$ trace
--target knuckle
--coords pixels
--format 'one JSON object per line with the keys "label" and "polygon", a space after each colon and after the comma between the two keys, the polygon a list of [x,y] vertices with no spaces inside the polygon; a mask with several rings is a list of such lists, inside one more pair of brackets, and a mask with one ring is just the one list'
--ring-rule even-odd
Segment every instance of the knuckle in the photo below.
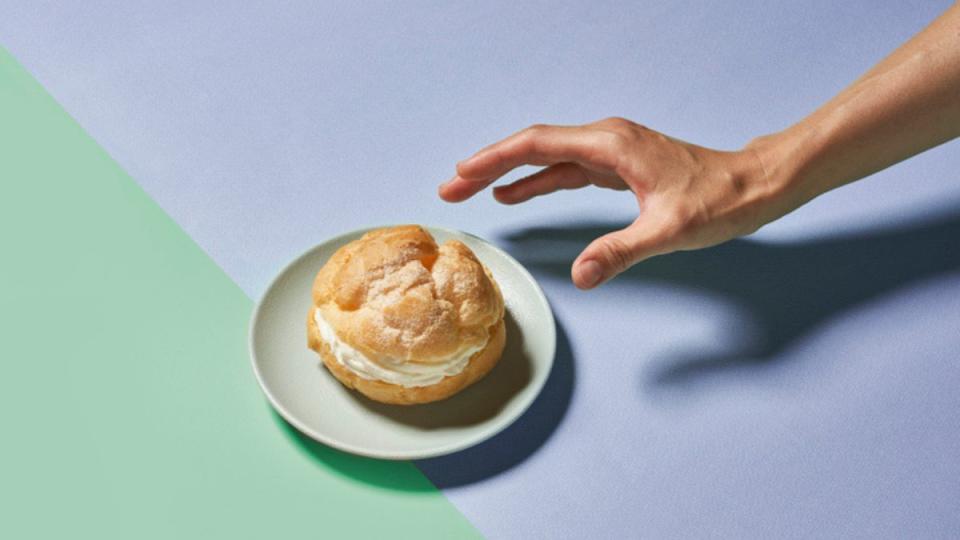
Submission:
{"label": "knuckle", "polygon": [[529,136],[537,136],[542,134],[547,128],[546,124],[541,124],[533,124],[528,127],[524,130],[524,133]]}
{"label": "knuckle", "polygon": [[597,144],[591,157],[593,161],[605,163],[607,167],[614,171],[619,171],[623,164],[630,160],[626,157],[630,155],[634,148],[634,138],[631,132],[618,129],[603,127],[598,133]]}
{"label": "knuckle", "polygon": [[624,134],[619,132],[608,132],[606,146],[618,155],[624,154],[628,152],[631,142],[631,138]]}
{"label": "knuckle", "polygon": [[617,272],[623,271],[630,265],[631,259],[631,251],[628,245],[621,239],[613,236],[603,237],[601,245],[603,250],[608,261]]}
{"label": "knuckle", "polygon": [[518,140],[520,147],[523,152],[531,153],[537,151],[542,139],[548,128],[545,124],[534,124],[521,131]]}
{"label": "knuckle", "polygon": [[627,157],[631,150],[631,140],[623,134],[615,132],[606,132],[606,139],[603,145],[602,149],[597,149],[597,155],[592,159],[599,161],[605,157],[605,161],[612,170],[616,171],[620,171],[624,163],[628,161]]}
{"label": "knuckle", "polygon": [[633,122],[621,117],[613,116],[602,119],[598,124],[603,126],[609,128],[624,130],[631,128],[633,126]]}

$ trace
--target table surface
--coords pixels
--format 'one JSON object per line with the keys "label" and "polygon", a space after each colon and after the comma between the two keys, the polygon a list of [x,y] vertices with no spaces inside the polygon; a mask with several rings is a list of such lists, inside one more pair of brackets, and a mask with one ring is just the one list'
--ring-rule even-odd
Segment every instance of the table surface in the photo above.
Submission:
{"label": "table surface", "polygon": [[[150,196],[112,196],[110,204],[151,214],[153,200],[176,224],[160,236],[186,233],[244,292],[208,299],[200,282],[195,302],[232,306],[237,325],[283,263],[327,237],[372,224],[416,222],[462,229],[487,238],[513,253],[542,283],[558,318],[558,358],[547,388],[527,415],[503,434],[471,450],[397,469],[401,464],[358,462],[308,443],[263,411],[262,399],[248,379],[218,392],[223,409],[194,421],[255,425],[256,438],[210,432],[184,441],[202,453],[231,444],[263,445],[265,458],[225,456],[266,472],[228,484],[235,504],[247,490],[272,490],[301,506],[316,502],[314,518],[290,519],[282,503],[262,506],[242,518],[250,535],[276,525],[323,528],[324,516],[357,515],[351,504],[377,504],[396,515],[434,516],[437,536],[469,534],[470,524],[488,538],[685,537],[955,537],[960,531],[960,392],[960,244],[960,151],[951,143],[816,200],[748,238],[707,250],[659,257],[591,293],[576,291],[567,279],[570,261],[592,236],[627,222],[635,208],[629,197],[599,190],[568,191],[512,208],[496,204],[488,194],[455,206],[439,202],[435,189],[470,152],[530,123],[580,123],[617,114],[708,147],[732,148],[798,120],[943,11],[950,2],[749,2],[381,3],[216,3],[87,2],[68,5],[0,1],[0,42],[104,151]],[[112,435],[113,455],[133,473],[149,466],[151,451]],[[104,206],[77,193],[82,208],[63,207],[54,229],[88,220],[82,205]],[[210,332],[243,349],[244,331],[209,319]],[[201,459],[190,481],[213,494],[214,475]],[[213,532],[234,513],[209,511],[196,535]],[[142,225],[122,245],[136,255],[137,236],[167,227]],[[153,501],[169,505],[177,490],[165,484]],[[148,395],[137,410],[150,411],[163,396]],[[400,537],[416,526],[397,517]],[[206,260],[200,252],[186,258],[199,269]],[[231,409],[233,393],[242,394],[243,407]],[[173,270],[171,276],[190,282],[192,273]],[[442,491],[417,482],[420,472]],[[106,497],[103,485],[88,495]]]}

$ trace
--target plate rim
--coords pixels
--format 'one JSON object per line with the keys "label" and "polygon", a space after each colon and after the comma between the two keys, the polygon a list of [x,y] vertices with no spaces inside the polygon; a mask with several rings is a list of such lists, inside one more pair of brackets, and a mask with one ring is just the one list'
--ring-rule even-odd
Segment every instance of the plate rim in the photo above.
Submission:
{"label": "plate rim", "polygon": [[272,278],[254,306],[248,325],[248,354],[257,383],[273,409],[300,432],[314,440],[337,450],[369,458],[397,461],[432,458],[452,454],[477,445],[495,436],[513,424],[523,416],[540,395],[554,367],[556,354],[556,324],[552,307],[538,282],[522,264],[500,247],[481,237],[465,231],[440,226],[420,225],[430,232],[438,231],[455,236],[468,236],[484,243],[512,263],[532,286],[539,301],[546,307],[551,337],[549,341],[549,361],[540,379],[531,381],[535,386],[526,402],[521,405],[507,421],[493,425],[474,436],[426,451],[380,452],[342,442],[318,432],[298,419],[281,404],[265,382],[259,367],[255,350],[255,338],[257,326],[265,300],[273,291],[281,277],[304,259],[323,246],[345,238],[358,236],[373,230],[400,225],[388,224],[355,229],[330,237],[315,244],[290,260]]}

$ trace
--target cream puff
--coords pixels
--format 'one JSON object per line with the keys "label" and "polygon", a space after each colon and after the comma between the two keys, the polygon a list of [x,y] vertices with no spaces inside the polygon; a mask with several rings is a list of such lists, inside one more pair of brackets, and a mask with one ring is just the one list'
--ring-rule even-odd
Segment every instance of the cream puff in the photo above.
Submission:
{"label": "cream puff", "polygon": [[462,241],[450,240],[439,246],[427,231],[415,224],[373,230],[340,248],[318,272],[312,290],[313,305],[308,315],[308,346],[319,354],[325,366],[341,383],[376,401],[393,404],[419,404],[445,399],[479,380],[491,370],[500,359],[505,344],[504,303],[501,292],[491,273]]}

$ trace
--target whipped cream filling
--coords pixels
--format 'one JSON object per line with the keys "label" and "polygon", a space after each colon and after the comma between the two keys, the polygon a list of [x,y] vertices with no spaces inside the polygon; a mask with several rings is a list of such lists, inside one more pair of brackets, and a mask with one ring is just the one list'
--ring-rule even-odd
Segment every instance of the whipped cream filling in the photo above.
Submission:
{"label": "whipped cream filling", "polygon": [[468,349],[464,352],[441,362],[430,364],[423,364],[401,360],[389,360],[383,363],[375,362],[360,352],[338,338],[334,329],[324,318],[319,308],[315,309],[314,318],[322,339],[326,342],[337,362],[360,377],[369,380],[378,380],[406,387],[430,386],[439,382],[445,377],[459,374],[467,365],[471,357],[484,348],[486,344]]}

